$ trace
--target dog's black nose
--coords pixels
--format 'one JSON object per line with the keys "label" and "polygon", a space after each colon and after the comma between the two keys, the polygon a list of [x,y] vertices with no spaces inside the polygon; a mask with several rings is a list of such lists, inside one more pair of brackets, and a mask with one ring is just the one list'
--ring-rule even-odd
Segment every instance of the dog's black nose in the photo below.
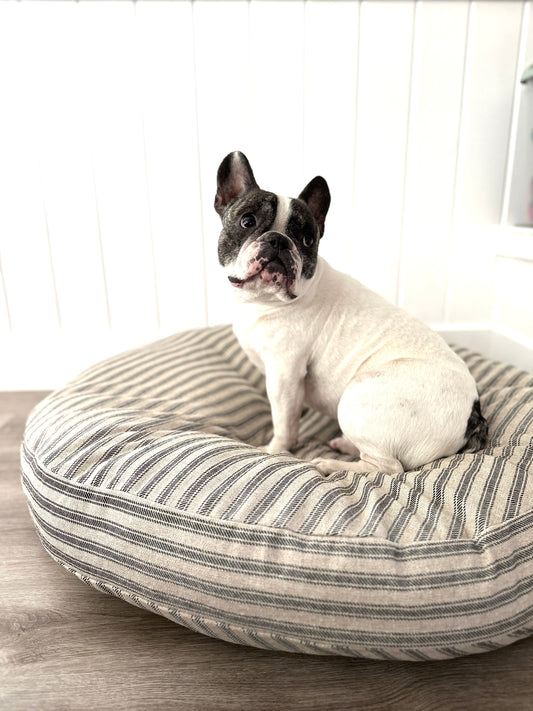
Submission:
{"label": "dog's black nose", "polygon": [[267,235],[266,240],[271,246],[278,254],[285,249],[289,249],[290,243],[288,237],[280,233],[276,232],[272,232]]}

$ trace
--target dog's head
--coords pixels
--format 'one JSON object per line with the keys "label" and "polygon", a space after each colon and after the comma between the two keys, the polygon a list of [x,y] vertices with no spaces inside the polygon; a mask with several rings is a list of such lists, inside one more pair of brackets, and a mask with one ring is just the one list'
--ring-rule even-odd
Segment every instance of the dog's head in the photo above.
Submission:
{"label": "dog's head", "polygon": [[291,301],[303,293],[306,284],[314,275],[317,263],[318,243],[324,232],[325,219],[330,203],[330,194],[326,181],[318,175],[307,185],[297,199],[283,197],[260,189],[256,182],[247,158],[241,152],[233,152],[225,158],[218,169],[215,208],[221,218],[223,227],[218,244],[219,263],[225,268],[229,282],[248,300],[270,301],[274,300]]}

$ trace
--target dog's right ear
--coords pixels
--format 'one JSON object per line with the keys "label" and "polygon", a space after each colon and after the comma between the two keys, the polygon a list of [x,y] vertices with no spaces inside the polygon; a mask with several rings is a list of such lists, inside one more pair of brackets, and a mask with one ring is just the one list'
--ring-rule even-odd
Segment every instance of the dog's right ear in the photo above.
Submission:
{"label": "dog's right ear", "polygon": [[258,186],[256,182],[250,165],[245,155],[238,151],[236,151],[227,155],[220,165],[217,174],[217,191],[214,204],[215,209],[221,216],[227,206],[239,197],[251,189]]}

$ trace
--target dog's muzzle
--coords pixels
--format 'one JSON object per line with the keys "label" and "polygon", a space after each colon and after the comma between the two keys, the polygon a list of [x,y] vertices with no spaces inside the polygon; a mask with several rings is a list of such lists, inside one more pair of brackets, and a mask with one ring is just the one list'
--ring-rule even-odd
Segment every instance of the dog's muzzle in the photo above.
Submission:
{"label": "dog's muzzle", "polygon": [[284,250],[291,250],[291,243],[288,237],[281,233],[272,231],[265,233],[259,238],[258,242],[264,242],[270,246],[275,254],[279,255]]}
{"label": "dog's muzzle", "polygon": [[245,258],[246,266],[245,274],[241,277],[231,275],[227,278],[234,287],[241,287],[253,281],[256,285],[260,281],[266,286],[284,291],[289,299],[295,298],[293,287],[297,277],[299,253],[295,245],[289,237],[277,231],[270,231],[263,234],[247,247],[242,256]]}
{"label": "dog's muzzle", "polygon": [[272,279],[268,278],[265,281],[269,282],[286,281],[287,288],[291,287],[296,277],[295,247],[292,241],[286,235],[273,231],[265,233],[258,239],[259,247],[257,258],[260,262],[265,264],[263,268],[267,275],[272,275]]}

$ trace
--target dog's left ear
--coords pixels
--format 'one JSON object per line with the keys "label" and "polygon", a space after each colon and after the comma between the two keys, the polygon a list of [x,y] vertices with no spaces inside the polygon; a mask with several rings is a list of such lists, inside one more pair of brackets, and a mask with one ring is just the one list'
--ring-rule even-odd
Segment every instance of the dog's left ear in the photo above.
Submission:
{"label": "dog's left ear", "polygon": [[251,189],[258,186],[256,182],[250,165],[245,155],[242,152],[236,151],[227,155],[220,165],[217,174],[217,191],[214,206],[220,216],[229,204]]}
{"label": "dog's left ear", "polygon": [[323,236],[325,227],[325,219],[330,205],[331,199],[330,192],[326,180],[320,176],[317,176],[307,185],[299,196],[299,199],[305,202],[308,206],[319,227],[321,237]]}

